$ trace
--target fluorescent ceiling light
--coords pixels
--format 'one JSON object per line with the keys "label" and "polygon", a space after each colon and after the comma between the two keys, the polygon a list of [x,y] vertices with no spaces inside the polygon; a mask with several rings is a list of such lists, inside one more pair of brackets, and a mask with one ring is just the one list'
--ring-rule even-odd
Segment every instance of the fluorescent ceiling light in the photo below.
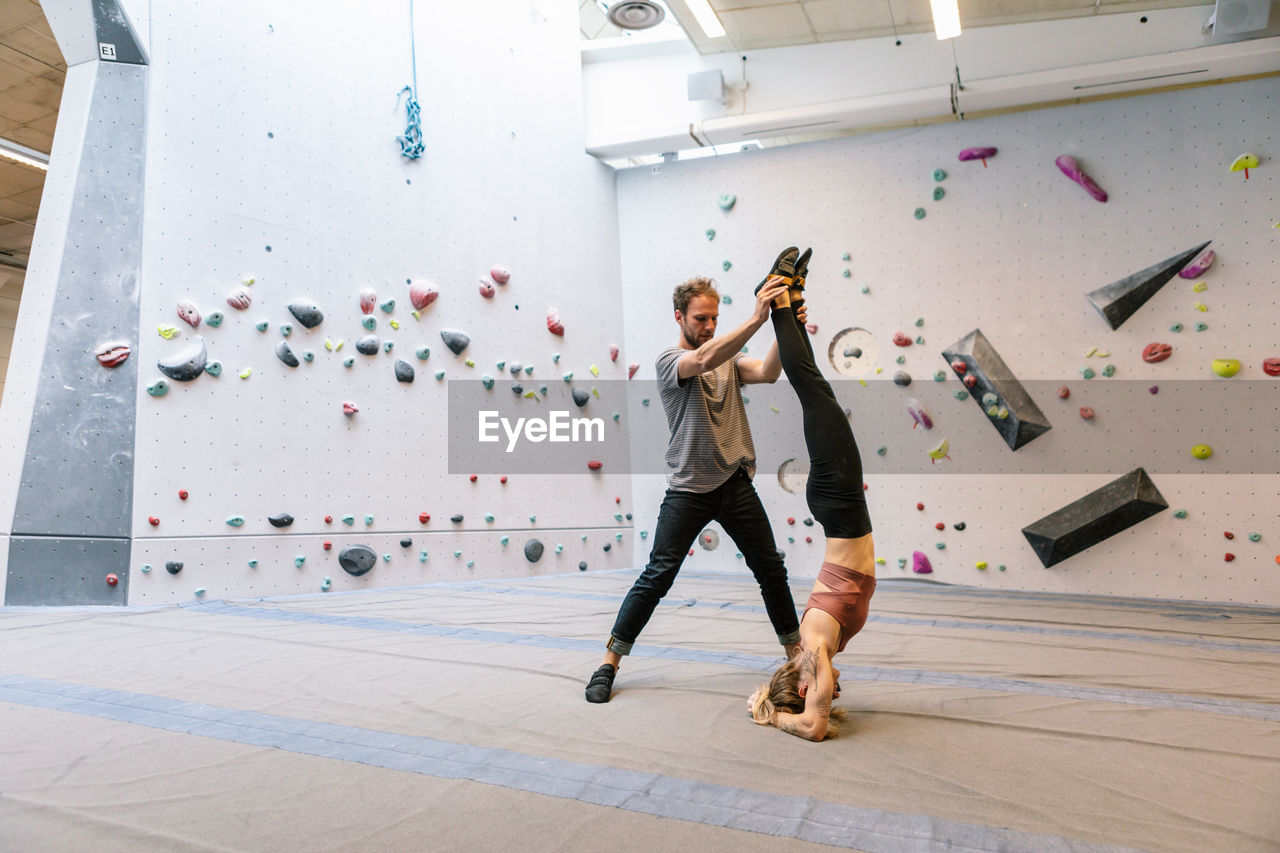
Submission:
{"label": "fluorescent ceiling light", "polygon": [[943,40],[956,37],[961,34],[961,26],[957,0],[930,0],[932,14],[937,40]]}
{"label": "fluorescent ceiling light", "polygon": [[0,156],[47,172],[49,159],[46,154],[19,144],[8,139],[0,138]]}
{"label": "fluorescent ceiling light", "polygon": [[709,4],[708,0],[685,0],[687,6],[706,36],[713,39],[726,36],[726,32]]}

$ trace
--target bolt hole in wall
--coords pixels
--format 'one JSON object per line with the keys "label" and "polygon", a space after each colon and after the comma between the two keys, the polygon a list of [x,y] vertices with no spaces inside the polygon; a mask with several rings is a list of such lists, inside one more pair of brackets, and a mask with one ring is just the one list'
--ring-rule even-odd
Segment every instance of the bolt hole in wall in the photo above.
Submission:
{"label": "bolt hole in wall", "polygon": [[[885,576],[912,576],[913,553],[927,554],[936,580],[984,586],[1270,604],[1280,603],[1280,524],[1272,498],[1280,489],[1271,424],[1280,412],[1276,385],[1265,359],[1280,357],[1272,330],[1280,323],[1272,285],[1280,278],[1275,173],[1261,156],[1245,178],[1241,153],[1265,146],[1279,118],[1273,78],[661,165],[618,173],[625,307],[633,331],[627,347],[654,350],[667,343],[668,309],[650,283],[710,273],[726,296],[720,327],[733,328],[751,311],[750,293],[779,248],[814,246],[806,292],[814,343],[860,440],[879,557]],[[808,515],[793,468],[804,455],[796,402],[775,389],[748,388],[748,411],[763,473],[756,480],[793,575],[812,576],[821,560],[821,543],[790,534],[784,519]],[[1144,467],[1168,507],[1046,570],[1021,530],[1137,468]],[[1013,451],[998,433],[999,415],[990,415],[941,352],[980,328],[1014,377],[1022,381],[1052,428]],[[1136,308],[1114,329],[1108,321],[1102,287],[1169,262],[1163,285],[1145,288]],[[643,527],[661,492],[643,482],[636,497]],[[1151,364],[1141,354],[1154,341],[1169,344],[1173,357]],[[768,325],[748,343],[748,355],[763,356],[771,340]],[[1214,257],[1178,258],[1207,241]],[[997,149],[986,161],[957,155],[985,147]],[[933,429],[923,429],[913,402],[929,413]],[[1234,550],[1223,549],[1223,530],[1236,530]],[[717,202],[728,193],[737,201],[728,211]],[[731,548],[715,552],[734,566]]]}

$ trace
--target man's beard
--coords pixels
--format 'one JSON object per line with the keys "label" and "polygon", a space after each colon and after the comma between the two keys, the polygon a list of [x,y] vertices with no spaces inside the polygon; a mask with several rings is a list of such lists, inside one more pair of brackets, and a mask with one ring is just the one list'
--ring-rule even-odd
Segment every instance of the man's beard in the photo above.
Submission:
{"label": "man's beard", "polygon": [[682,330],[686,341],[692,347],[696,349],[701,345],[694,334],[690,332],[687,326]]}

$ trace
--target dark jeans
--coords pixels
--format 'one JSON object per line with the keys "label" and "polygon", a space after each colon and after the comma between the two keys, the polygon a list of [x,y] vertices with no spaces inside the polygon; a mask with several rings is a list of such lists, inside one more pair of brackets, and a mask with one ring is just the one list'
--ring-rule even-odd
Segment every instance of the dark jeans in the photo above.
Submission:
{"label": "dark jeans", "polygon": [[629,591],[620,608],[609,643],[610,650],[623,655],[629,654],[636,639],[652,615],[659,601],[670,589],[683,562],[699,533],[712,521],[718,522],[744,555],[747,564],[760,586],[767,613],[780,642],[786,644],[799,642],[799,624],[784,565],[776,547],[769,521],[749,476],[741,469],[714,491],[704,493],[668,490],[661,505],[648,565]]}

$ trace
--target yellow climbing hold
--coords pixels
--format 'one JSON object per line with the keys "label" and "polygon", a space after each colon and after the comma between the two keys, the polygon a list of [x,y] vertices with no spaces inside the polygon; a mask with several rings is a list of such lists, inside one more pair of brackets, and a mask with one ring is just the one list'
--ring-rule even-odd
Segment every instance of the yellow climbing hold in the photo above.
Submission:
{"label": "yellow climbing hold", "polygon": [[780,413],[780,409],[776,406],[771,404],[770,409],[775,413]]}
{"label": "yellow climbing hold", "polygon": [[869,387],[867,383],[864,379],[859,378],[858,382],[864,387]]}
{"label": "yellow climbing hold", "polygon": [[949,444],[949,439],[945,439],[926,452],[933,462],[943,458],[948,458]]}
{"label": "yellow climbing hold", "polygon": [[884,557],[879,557],[874,560],[877,565],[885,565],[886,561]]}
{"label": "yellow climbing hold", "polygon": [[161,337],[167,340],[171,339],[177,335],[179,331],[176,327],[168,325],[159,325],[157,330]]}
{"label": "yellow climbing hold", "polygon": [[399,330],[399,322],[393,319],[389,321],[389,324],[393,330]]}
{"label": "yellow climbing hold", "polygon": [[248,379],[252,372],[252,368],[246,367],[239,374],[240,379]]}
{"label": "yellow climbing hold", "polygon": [[1241,368],[1241,362],[1237,359],[1213,359],[1212,364],[1212,369],[1215,374],[1222,377],[1227,378],[1231,377],[1237,374]]}
{"label": "yellow climbing hold", "polygon": [[1197,283],[1192,287],[1193,291],[1198,293],[1203,292],[1207,289],[1207,283],[1202,281]]}
{"label": "yellow climbing hold", "polygon": [[251,286],[256,282],[256,278],[252,276],[246,276],[242,278],[242,284],[246,286]]}
{"label": "yellow climbing hold", "polygon": [[599,377],[599,370],[596,365],[592,364],[589,368],[589,370],[594,377]]}
{"label": "yellow climbing hold", "polygon": [[1236,158],[1232,163],[1230,167],[1230,171],[1235,172],[1257,167],[1259,163],[1257,156],[1251,153],[1243,153]]}
{"label": "yellow climbing hold", "polygon": [[411,311],[411,314],[415,320],[420,320],[420,314],[419,310],[415,310]]}
{"label": "yellow climbing hold", "polygon": [[1088,358],[1096,355],[1098,351],[1096,347],[1093,347],[1085,352],[1084,357]]}
{"label": "yellow climbing hold", "polygon": [[877,374],[881,373],[883,371],[883,367],[877,367],[874,372]]}
{"label": "yellow climbing hold", "polygon": [[1198,301],[1194,303],[1193,307],[1197,310],[1201,312],[1207,312],[1208,308],[1205,304]]}
{"label": "yellow climbing hold", "polygon": [[987,569],[988,565],[987,561],[978,561],[974,564],[978,570],[983,570]]}
{"label": "yellow climbing hold", "polygon": [[326,339],[324,343],[325,349],[328,351],[333,351],[334,347],[333,343],[330,339]]}

